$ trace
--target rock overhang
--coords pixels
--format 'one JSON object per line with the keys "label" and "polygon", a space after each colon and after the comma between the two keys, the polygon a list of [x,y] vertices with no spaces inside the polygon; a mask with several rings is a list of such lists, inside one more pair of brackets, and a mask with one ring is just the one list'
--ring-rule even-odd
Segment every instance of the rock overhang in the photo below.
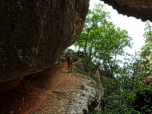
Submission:
{"label": "rock overhang", "polygon": [[152,0],[99,0],[102,1],[107,4],[111,6],[118,11],[119,14],[127,15],[129,17],[131,16],[136,18],[137,19],[142,19],[140,20],[145,21],[149,20],[152,21]]}
{"label": "rock overhang", "polygon": [[11,80],[33,73],[41,71],[46,68],[54,65],[63,50],[64,50],[75,42],[79,37],[83,29],[86,16],[88,11],[89,5],[89,0],[46,0],[40,1],[42,0],[36,0],[32,1],[28,0],[12,1],[6,0],[0,2],[1,6],[0,9],[0,26],[1,24],[0,31],[1,31],[0,38],[0,82],[3,82]]}

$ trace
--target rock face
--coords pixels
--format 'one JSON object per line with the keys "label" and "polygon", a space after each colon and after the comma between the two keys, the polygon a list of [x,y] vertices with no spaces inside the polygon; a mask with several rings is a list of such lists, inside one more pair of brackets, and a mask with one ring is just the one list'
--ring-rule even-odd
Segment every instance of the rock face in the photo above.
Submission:
{"label": "rock face", "polygon": [[[88,104],[87,105],[88,105],[88,111],[86,109],[83,109],[83,114],[90,114],[91,112],[97,113],[98,110],[101,110],[100,108],[98,108],[101,102],[100,101],[102,101],[99,99],[99,96],[100,94],[97,94],[96,96],[90,96],[88,100]],[[90,113],[89,113],[90,112]]]}
{"label": "rock face", "polygon": [[69,58],[72,57],[73,61],[75,59],[77,55],[75,54],[77,53],[73,53],[75,52],[71,49],[68,49],[68,51],[65,55],[65,58]]}
{"label": "rock face", "polygon": [[143,86],[148,85],[152,86],[152,76],[150,76],[146,77],[146,78],[143,82]]}
{"label": "rock face", "polygon": [[0,92],[5,91],[6,91],[13,88],[17,86],[23,78],[24,77],[20,77],[20,78],[12,80],[5,82],[0,83]]}
{"label": "rock face", "polygon": [[41,71],[46,68],[54,65],[57,60],[60,56],[61,52],[75,42],[79,37],[81,33],[84,26],[85,19],[88,11],[89,4],[89,0],[46,0],[40,1],[42,0],[37,0],[32,1],[26,0],[14,1],[6,0],[0,2],[1,5],[0,10],[0,33],[1,31],[0,38],[0,82],[3,82],[11,80],[16,79],[25,75]]}
{"label": "rock face", "polygon": [[55,64],[59,65],[60,64],[62,63],[60,62],[66,62],[65,53],[65,51],[64,51],[59,55],[61,55],[58,59]]}
{"label": "rock face", "polygon": [[68,49],[67,54],[66,52],[65,57],[67,62],[69,58],[72,57],[74,63],[75,62],[78,60],[78,56],[77,55],[72,49]]}
{"label": "rock face", "polygon": [[[101,99],[100,101],[101,98],[104,94],[104,90],[101,80],[100,82],[101,78],[100,80],[100,74],[98,70],[97,69],[94,75],[94,77],[96,77],[97,78],[99,82],[97,82],[91,78],[90,78],[93,82],[94,84],[94,82],[98,84],[101,89],[101,93],[100,91],[99,94],[96,95],[98,96],[90,97],[89,100],[90,103],[88,105],[88,109],[84,109],[83,112],[85,114],[85,113],[88,114],[87,112],[89,112],[87,110],[91,111],[100,110],[101,110],[100,103],[101,105]],[[84,70],[85,66],[81,63],[77,63],[73,66],[76,66],[80,71],[85,72]],[[88,72],[91,73],[91,71]]]}
{"label": "rock face", "polygon": [[61,62],[66,62],[65,54],[66,54],[64,50],[61,55]]}
{"label": "rock face", "polygon": [[[99,86],[100,87],[102,92],[98,94],[99,95],[95,98],[98,99],[99,97],[100,101],[98,101],[98,104],[95,109],[97,110],[101,110],[100,103],[101,105],[101,98],[104,94],[104,88],[102,82],[100,81],[101,79],[100,78],[100,74],[98,70],[97,70],[94,75],[98,80],[100,82],[97,82]],[[102,93],[102,94],[101,95],[101,93]]]}
{"label": "rock face", "polygon": [[139,0],[101,0],[99,1],[104,1],[106,3],[111,6],[118,11],[118,13],[129,16],[132,16],[138,19],[142,19],[140,20],[145,21],[149,20],[152,21],[152,7],[151,9],[152,5],[152,1],[150,0],[141,0],[143,1]]}
{"label": "rock face", "polygon": [[79,57],[85,57],[85,53],[82,51],[79,50],[76,52]]}
{"label": "rock face", "polygon": [[84,68],[85,66],[81,63],[76,63],[75,66],[80,69],[80,70],[84,72]]}

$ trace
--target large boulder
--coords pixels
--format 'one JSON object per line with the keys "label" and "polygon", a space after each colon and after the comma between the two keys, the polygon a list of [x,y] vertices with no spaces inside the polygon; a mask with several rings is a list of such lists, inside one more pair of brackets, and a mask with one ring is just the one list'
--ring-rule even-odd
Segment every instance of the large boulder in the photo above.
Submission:
{"label": "large boulder", "polygon": [[[96,99],[101,99],[101,98],[104,94],[104,88],[102,82],[100,81],[101,79],[100,78],[100,74],[98,70],[96,70],[94,74],[94,78],[95,76],[98,81],[97,83],[93,78],[92,81],[95,81],[99,86],[101,88],[102,94],[98,94],[96,97],[89,99],[91,103],[92,104],[87,105],[90,106],[87,108],[91,111],[97,110],[101,110],[101,105],[100,107],[101,102],[98,100]],[[78,68],[80,71],[85,72],[84,68],[85,70],[85,65],[82,64],[84,63],[77,63],[73,65]],[[91,73],[91,69],[89,67],[90,71],[89,69],[88,73]],[[86,110],[83,111],[86,112]]]}
{"label": "large boulder", "polygon": [[61,62],[66,62],[66,60],[65,56],[66,52],[64,50],[61,54]]}
{"label": "large boulder", "polygon": [[58,57],[58,59],[55,64],[60,65],[61,65],[61,62],[66,62],[65,54],[66,54],[64,50],[63,53],[62,51],[60,55],[62,55]]}
{"label": "large boulder", "polygon": [[76,66],[80,71],[85,72],[84,68],[86,67],[82,64],[84,63],[75,63],[74,66]]}
{"label": "large boulder", "polygon": [[73,60],[75,60],[77,56],[77,55],[72,49],[68,49],[67,53],[65,55],[66,60],[67,59],[71,57],[72,57]]}
{"label": "large boulder", "polygon": [[98,104],[95,109],[96,110],[101,110],[102,107],[100,106],[101,102],[101,97],[103,97],[104,93],[104,87],[101,81],[100,82],[101,78],[100,80],[100,74],[98,70],[97,69],[94,75],[98,81],[97,83],[101,89],[102,93],[101,95],[99,92],[98,97],[100,100],[99,102],[98,100]]}
{"label": "large boulder", "polygon": [[148,85],[152,86],[152,76],[148,76],[148,78],[147,76],[143,82],[143,86]]}
{"label": "large boulder", "polygon": [[31,1],[27,0],[14,1],[7,0],[1,1],[0,14],[0,26],[1,24],[0,30],[1,34],[0,35],[0,83],[19,78],[29,74],[41,71],[48,67],[52,67],[60,56],[61,52],[74,43],[79,37],[83,29],[85,21],[89,6],[89,0],[42,0],[35,0]]}
{"label": "large boulder", "polygon": [[84,56],[84,52],[79,50],[75,53],[79,56]]}
{"label": "large boulder", "polygon": [[142,19],[140,20],[145,21],[149,20],[152,21],[152,1],[150,0],[101,0],[99,1],[104,1],[106,3],[111,6],[118,11],[118,13],[129,16],[132,16],[138,19]]}
{"label": "large boulder", "polygon": [[10,90],[8,89],[12,89],[18,85],[23,78],[24,77],[22,77],[12,80],[0,83],[0,92]]}
{"label": "large boulder", "polygon": [[100,101],[101,98],[99,98],[100,93],[97,94],[97,95],[93,97],[91,96],[89,97],[87,105],[88,105],[88,111],[85,109],[83,109],[83,114],[88,114],[92,112],[97,113],[98,110],[102,110],[98,108],[101,102],[101,99]]}

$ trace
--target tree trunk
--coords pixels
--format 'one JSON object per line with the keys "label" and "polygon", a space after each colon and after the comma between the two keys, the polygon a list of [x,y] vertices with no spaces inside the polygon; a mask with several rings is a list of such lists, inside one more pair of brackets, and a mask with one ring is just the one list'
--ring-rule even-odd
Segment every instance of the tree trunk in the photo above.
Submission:
{"label": "tree trunk", "polygon": [[92,75],[92,73],[94,77],[93,71],[96,71],[98,67],[96,69],[96,67],[92,69],[90,74]]}
{"label": "tree trunk", "polygon": [[91,76],[94,70],[96,71],[98,68],[100,64],[99,65],[99,60],[98,63],[98,65],[96,66],[94,66],[96,67],[91,70]]}
{"label": "tree trunk", "polygon": [[89,61],[86,60],[86,63],[85,70],[88,71],[88,67]]}

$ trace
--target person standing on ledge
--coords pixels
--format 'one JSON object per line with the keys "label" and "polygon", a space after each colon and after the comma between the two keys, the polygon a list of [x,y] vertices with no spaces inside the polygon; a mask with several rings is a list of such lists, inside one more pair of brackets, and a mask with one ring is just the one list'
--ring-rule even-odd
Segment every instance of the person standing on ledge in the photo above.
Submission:
{"label": "person standing on ledge", "polygon": [[69,60],[68,58],[68,72],[69,74],[69,69],[71,69],[71,73],[72,73],[73,63],[72,57],[71,56]]}

